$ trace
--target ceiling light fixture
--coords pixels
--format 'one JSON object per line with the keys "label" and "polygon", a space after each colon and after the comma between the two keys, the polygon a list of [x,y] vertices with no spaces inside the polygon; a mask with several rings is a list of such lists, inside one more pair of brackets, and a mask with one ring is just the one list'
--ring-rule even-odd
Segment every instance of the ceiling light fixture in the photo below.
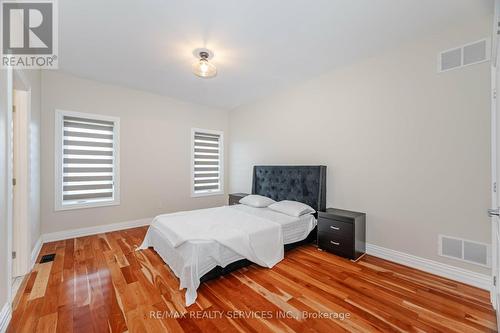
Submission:
{"label": "ceiling light fixture", "polygon": [[217,75],[217,70],[215,66],[211,63],[209,62],[210,54],[208,50],[204,51],[200,51],[199,54],[199,61],[193,64],[193,73],[198,76],[204,78],[211,78]]}

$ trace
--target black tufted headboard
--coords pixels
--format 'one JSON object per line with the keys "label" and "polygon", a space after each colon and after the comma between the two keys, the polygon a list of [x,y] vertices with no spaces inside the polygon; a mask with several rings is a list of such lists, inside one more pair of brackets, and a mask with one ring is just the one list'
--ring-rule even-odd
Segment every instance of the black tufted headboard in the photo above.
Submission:
{"label": "black tufted headboard", "polygon": [[277,201],[286,200],[291,200],[301,202],[306,204],[318,211],[324,211],[326,208],[326,166],[254,166],[252,186],[252,194],[257,194],[265,196]]}

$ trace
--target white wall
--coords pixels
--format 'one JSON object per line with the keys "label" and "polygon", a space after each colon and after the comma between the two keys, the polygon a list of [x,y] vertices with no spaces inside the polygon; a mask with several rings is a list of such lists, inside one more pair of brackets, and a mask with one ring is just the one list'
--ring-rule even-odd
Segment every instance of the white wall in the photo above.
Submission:
{"label": "white wall", "polygon": [[490,243],[490,223],[486,213],[490,200],[490,131],[490,71],[489,62],[441,74],[436,73],[437,52],[490,36],[491,19],[486,18],[467,27],[456,27],[448,32],[435,32],[426,40],[409,44],[356,64],[331,72],[253,104],[240,107],[230,113],[230,192],[251,191],[251,167],[256,164],[323,164],[328,166],[327,206],[367,212],[367,241],[373,244],[484,273],[490,270],[438,257],[438,233]]}
{"label": "white wall", "polygon": [[[42,197],[41,205],[42,217],[42,232],[46,233],[134,220],[144,218],[152,217],[162,213],[221,205],[227,203],[227,197],[223,195],[195,198],[190,197],[191,129],[192,127],[219,130],[227,133],[228,117],[227,112],[184,102],[154,94],[91,81],[60,73],[45,71],[42,75]],[[101,114],[120,117],[120,147],[121,205],[115,206],[54,212],[54,111],[57,109]]]}

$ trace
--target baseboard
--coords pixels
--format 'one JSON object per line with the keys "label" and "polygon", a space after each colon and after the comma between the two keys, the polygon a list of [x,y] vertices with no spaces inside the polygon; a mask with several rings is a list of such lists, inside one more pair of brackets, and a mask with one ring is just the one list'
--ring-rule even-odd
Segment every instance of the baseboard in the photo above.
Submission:
{"label": "baseboard", "polygon": [[[371,244],[367,244],[367,253],[374,256],[427,272],[486,290],[491,290],[492,278],[488,275],[478,273],[438,262],[401,252]],[[86,228],[68,230],[58,232],[43,234],[40,241],[38,241],[32,254],[32,263],[36,260],[43,241],[43,243],[68,239],[127,229],[149,225],[154,218],[145,218],[141,219],[111,224]]]}
{"label": "baseboard", "polygon": [[486,290],[491,291],[492,277],[488,275],[479,273],[449,265],[397,251],[370,244],[367,244],[367,254],[391,261],[430,273],[440,276],[466,284]]}
{"label": "baseboard", "polygon": [[30,268],[28,269],[30,270],[33,268],[35,264],[42,247],[43,243],[42,238],[42,236],[40,236],[37,241],[32,251],[31,256]]}
{"label": "baseboard", "polygon": [[0,332],[3,333],[6,331],[8,326],[11,319],[12,314],[11,309],[11,305],[8,303],[6,303],[2,308],[0,314]]}
{"label": "baseboard", "polygon": [[145,218],[143,219],[123,222],[92,227],[76,229],[68,230],[57,232],[44,234],[42,235],[43,243],[81,237],[103,233],[127,229],[149,225],[152,222],[153,218]]}

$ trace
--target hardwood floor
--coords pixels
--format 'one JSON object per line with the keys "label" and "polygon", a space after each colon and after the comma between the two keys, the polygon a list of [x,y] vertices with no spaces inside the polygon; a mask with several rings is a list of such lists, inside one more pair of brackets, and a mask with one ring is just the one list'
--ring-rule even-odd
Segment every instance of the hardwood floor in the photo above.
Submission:
{"label": "hardwood floor", "polygon": [[318,250],[313,246],[305,246],[287,253],[285,259],[272,269],[264,269],[254,265],[200,286],[197,303],[185,309],[183,291],[178,290],[178,280],[152,249],[134,252],[134,248],[140,244],[145,234],[146,227],[44,244],[40,255],[56,252],[55,261],[37,265],[22,283],[15,301],[13,315],[8,332],[212,332],[334,332],[349,331],[368,332],[372,331],[391,332],[482,332],[495,331],[496,325],[495,316],[485,291],[376,258],[368,256],[354,263]]}

